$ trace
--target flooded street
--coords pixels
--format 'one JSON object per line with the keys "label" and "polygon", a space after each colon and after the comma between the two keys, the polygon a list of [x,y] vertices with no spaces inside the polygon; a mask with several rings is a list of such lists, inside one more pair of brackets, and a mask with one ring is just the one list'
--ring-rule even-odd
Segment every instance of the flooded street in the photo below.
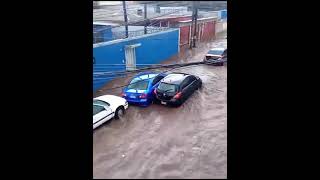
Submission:
{"label": "flooded street", "polygon": [[[227,178],[227,66],[197,65],[175,69],[174,72],[184,72],[199,76],[203,82],[202,88],[194,93],[183,105],[177,108],[169,107],[157,104],[153,104],[146,108],[130,105],[126,113],[125,117],[119,120],[111,120],[93,131],[93,178],[100,178],[212,178]],[[226,46],[226,39],[222,38],[214,42],[206,43],[200,45],[191,51],[186,51],[165,63],[201,61],[205,54],[210,48],[223,45]],[[95,96],[106,94],[112,94],[119,95],[122,89],[116,89],[109,91],[107,89],[125,84],[131,78],[124,78],[115,80],[108,84],[99,92]]]}

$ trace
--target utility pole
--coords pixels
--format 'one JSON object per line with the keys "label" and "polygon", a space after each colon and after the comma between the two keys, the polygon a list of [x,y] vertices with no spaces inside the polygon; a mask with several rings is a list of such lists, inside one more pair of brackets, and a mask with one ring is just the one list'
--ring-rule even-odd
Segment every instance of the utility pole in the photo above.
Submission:
{"label": "utility pole", "polygon": [[193,44],[194,39],[193,34],[194,36],[194,29],[195,31],[194,27],[195,19],[195,13],[196,15],[195,10],[196,10],[195,7],[195,1],[192,1],[192,19],[191,26],[190,41],[190,49],[192,49],[194,42]]}
{"label": "utility pole", "polygon": [[122,1],[123,5],[124,18],[125,24],[125,33],[127,39],[128,37],[128,22],[127,15],[126,6],[126,2],[124,1]]}
{"label": "utility pole", "polygon": [[145,23],[144,30],[144,34],[147,34],[147,4],[144,4],[144,17]]}
{"label": "utility pole", "polygon": [[195,2],[196,7],[195,5],[195,18],[194,16],[195,20],[193,21],[195,21],[194,32],[193,39],[194,37],[193,42],[193,47],[196,47],[197,33],[197,25],[198,11],[198,2],[199,1]]}

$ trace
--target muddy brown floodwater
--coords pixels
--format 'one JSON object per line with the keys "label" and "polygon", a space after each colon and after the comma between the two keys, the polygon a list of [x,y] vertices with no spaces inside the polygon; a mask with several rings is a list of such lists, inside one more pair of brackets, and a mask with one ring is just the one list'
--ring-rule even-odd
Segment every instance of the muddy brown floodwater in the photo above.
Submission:
{"label": "muddy brown floodwater", "polygon": [[[168,107],[157,104],[153,104],[146,108],[130,105],[123,119],[110,121],[95,130],[93,134],[93,172],[94,178],[203,178],[227,178],[227,66],[220,67],[204,65],[193,66],[176,69],[175,72],[183,72],[193,74],[199,76],[203,82],[203,88],[197,91],[181,106],[177,108]],[[217,42],[204,44],[204,48],[197,49],[202,53],[195,53],[187,58],[189,62],[196,56],[203,57],[204,53],[218,42]],[[123,84],[123,80],[115,80],[112,84],[107,85],[105,89]],[[118,95],[120,90],[112,91],[101,91],[96,95],[109,94],[114,94]]]}

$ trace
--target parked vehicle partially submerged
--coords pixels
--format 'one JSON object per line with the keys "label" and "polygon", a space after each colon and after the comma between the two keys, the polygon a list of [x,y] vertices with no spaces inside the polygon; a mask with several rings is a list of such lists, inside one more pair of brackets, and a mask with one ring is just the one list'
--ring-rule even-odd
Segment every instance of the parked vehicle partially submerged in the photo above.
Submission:
{"label": "parked vehicle partially submerged", "polygon": [[217,65],[221,66],[222,65],[223,65],[226,60],[227,62],[227,48],[220,47],[218,48],[214,48],[209,50],[207,54],[205,55],[204,62],[208,64]]}
{"label": "parked vehicle partially submerged", "polygon": [[201,88],[202,84],[202,80],[198,77],[193,75],[182,73],[171,73],[161,80],[159,86],[154,90],[154,94],[155,94],[157,99],[160,100],[161,104],[168,105],[172,105],[179,106],[189,98],[197,89]]}
{"label": "parked vehicle partially submerged", "polygon": [[153,93],[154,89],[158,87],[159,83],[159,81],[163,79],[167,74],[163,73],[155,72],[142,72],[135,76],[131,81],[128,86],[123,89],[122,96],[124,98],[131,104],[134,104],[143,106],[147,106],[151,104],[155,99],[155,97]]}
{"label": "parked vehicle partially submerged", "polygon": [[125,111],[128,107],[128,105],[127,101],[123,98],[117,96],[111,95],[104,95],[93,99],[93,130],[107,121],[113,118],[118,119],[124,115]]}

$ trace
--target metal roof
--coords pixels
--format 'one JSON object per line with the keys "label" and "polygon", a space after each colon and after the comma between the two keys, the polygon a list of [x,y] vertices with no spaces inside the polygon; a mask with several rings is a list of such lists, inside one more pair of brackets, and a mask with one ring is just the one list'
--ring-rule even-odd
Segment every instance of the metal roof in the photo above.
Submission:
{"label": "metal roof", "polygon": [[117,26],[120,25],[116,23],[102,22],[93,22],[93,25],[99,25],[112,26]]}
{"label": "metal roof", "polygon": [[[218,18],[216,17],[209,17],[205,18],[198,18],[197,21],[203,21],[212,19],[213,20]],[[178,22],[182,23],[185,23],[192,22],[192,20],[185,20],[181,21]]]}

